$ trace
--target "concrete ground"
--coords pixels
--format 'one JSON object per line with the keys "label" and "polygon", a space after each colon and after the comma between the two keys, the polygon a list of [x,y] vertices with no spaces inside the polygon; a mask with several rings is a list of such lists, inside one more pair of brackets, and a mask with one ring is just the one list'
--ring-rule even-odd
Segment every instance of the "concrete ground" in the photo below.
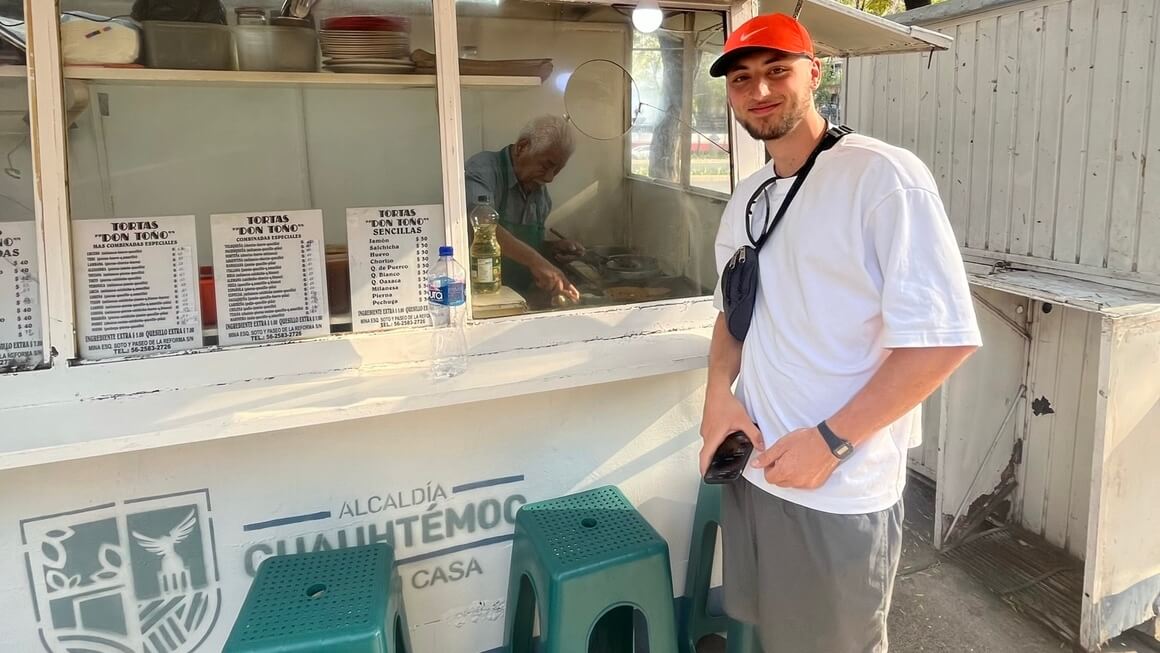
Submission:
{"label": "concrete ground", "polygon": [[[904,547],[889,620],[890,653],[1056,653],[1071,651],[1072,647],[1046,628],[1018,613],[952,561],[940,560],[930,542],[932,513],[922,496],[909,496],[913,491],[907,497]],[[1159,653],[1160,649],[1151,645],[1141,637],[1129,636],[1109,643],[1104,650],[1110,653]],[[724,641],[715,637],[705,638],[698,648],[699,653],[725,653]],[[764,653],[840,653],[834,652],[768,651]]]}

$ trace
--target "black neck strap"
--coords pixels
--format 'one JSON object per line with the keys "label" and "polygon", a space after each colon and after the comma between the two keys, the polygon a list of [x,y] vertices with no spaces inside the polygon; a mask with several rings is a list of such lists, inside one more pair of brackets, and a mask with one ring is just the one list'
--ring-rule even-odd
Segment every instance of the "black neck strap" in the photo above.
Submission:
{"label": "black neck strap", "polygon": [[818,145],[813,151],[797,173],[795,179],[772,220],[767,210],[762,232],[759,238],[755,239],[752,230],[752,211],[758,197],[762,196],[767,190],[772,185],[780,178],[775,175],[761,184],[749,200],[745,218],[746,232],[750,242],[756,250],[760,249],[768,239],[777,225],[783,218],[796,194],[801,187],[820,154],[834,146],[844,136],[854,131],[846,126],[835,126],[829,128]]}

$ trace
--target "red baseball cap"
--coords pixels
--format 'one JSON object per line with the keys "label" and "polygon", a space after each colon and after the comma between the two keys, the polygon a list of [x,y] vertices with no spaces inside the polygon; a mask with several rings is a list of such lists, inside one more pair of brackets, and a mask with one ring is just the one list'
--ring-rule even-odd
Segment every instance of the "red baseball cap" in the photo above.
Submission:
{"label": "red baseball cap", "polygon": [[789,15],[776,13],[757,16],[745,22],[730,34],[724,46],[723,52],[710,67],[710,76],[720,77],[726,74],[730,65],[741,55],[758,50],[776,50],[791,54],[800,54],[813,56],[814,52],[811,38],[804,26]]}

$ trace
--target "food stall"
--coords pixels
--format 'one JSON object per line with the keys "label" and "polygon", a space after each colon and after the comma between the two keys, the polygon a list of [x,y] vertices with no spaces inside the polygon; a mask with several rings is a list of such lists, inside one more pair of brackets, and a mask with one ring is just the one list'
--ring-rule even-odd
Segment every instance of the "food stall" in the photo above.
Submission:
{"label": "food stall", "polygon": [[[385,0],[207,2],[103,0],[0,2],[0,138],[8,155],[0,190],[0,424],[0,637],[5,651],[213,651],[221,648],[258,564],[270,555],[388,541],[396,547],[415,647],[421,653],[493,650],[500,645],[513,515],[525,503],[601,484],[617,484],[670,543],[676,586],[680,587],[697,484],[693,471],[716,274],[711,245],[731,185],[763,163],[763,149],[730,121],[721,84],[704,73],[730,26],[758,11],[801,11],[826,56],[946,47],[949,38],[871,18],[827,0],[632,4]],[[425,279],[437,246],[450,244],[465,263],[469,233],[464,163],[476,153],[504,151],[531,120],[542,115],[567,116],[576,150],[550,185],[549,230],[585,245],[584,256],[549,260],[580,290],[580,304],[556,307],[514,289],[469,301],[467,370],[451,379],[434,379]]]}

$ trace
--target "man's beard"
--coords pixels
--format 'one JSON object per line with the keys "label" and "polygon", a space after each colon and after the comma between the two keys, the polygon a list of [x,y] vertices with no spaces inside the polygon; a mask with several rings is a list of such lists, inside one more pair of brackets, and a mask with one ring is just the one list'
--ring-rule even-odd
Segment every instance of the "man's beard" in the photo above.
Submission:
{"label": "man's beard", "polygon": [[771,123],[757,123],[748,121],[738,116],[738,121],[753,139],[764,141],[778,140],[793,130],[806,115],[807,101],[798,98],[787,100],[786,111],[780,119],[776,119]]}

